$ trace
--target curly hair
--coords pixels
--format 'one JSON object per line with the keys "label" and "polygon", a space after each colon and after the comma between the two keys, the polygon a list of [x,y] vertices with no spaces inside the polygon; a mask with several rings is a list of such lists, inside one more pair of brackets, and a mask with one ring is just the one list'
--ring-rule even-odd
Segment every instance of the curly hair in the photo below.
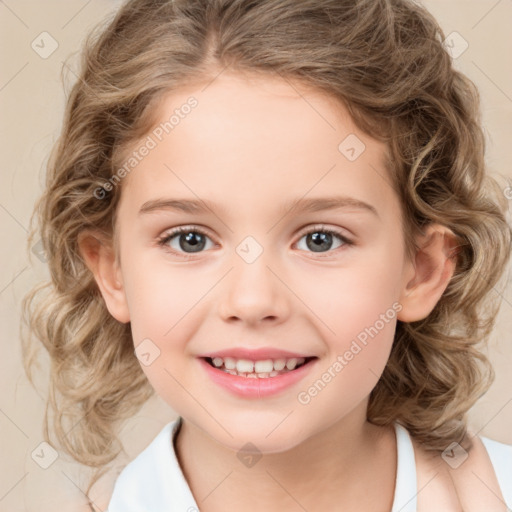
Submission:
{"label": "curly hair", "polygon": [[[479,94],[472,81],[455,69],[443,43],[445,36],[435,19],[424,7],[410,0],[130,0],[88,35],[83,47],[79,75],[69,94],[61,133],[48,160],[45,189],[32,214],[29,247],[39,231],[50,272],[50,281],[35,287],[23,299],[23,319],[30,331],[22,336],[25,371],[31,380],[36,351],[42,342],[50,357],[50,388],[45,417],[45,434],[48,439],[48,409],[54,411],[53,429],[61,446],[80,463],[99,468],[114,460],[122,449],[116,425],[136,413],[153,392],[134,353],[130,324],[121,324],[109,314],[93,276],[81,256],[77,244],[81,232],[88,228],[101,231],[107,241],[116,238],[116,213],[122,187],[114,187],[108,194],[102,187],[122,162],[123,153],[152,128],[157,118],[157,105],[167,93],[192,83],[207,83],[228,66],[241,73],[277,74],[284,79],[299,81],[344,103],[359,129],[387,145],[389,174],[402,206],[402,230],[409,258],[416,254],[415,237],[430,223],[437,222],[451,229],[458,243],[455,272],[433,311],[420,322],[398,322],[391,354],[380,380],[370,394],[367,420],[379,426],[399,422],[428,450],[442,450],[451,442],[464,440],[467,430],[467,411],[490,386],[495,374],[482,348],[493,328],[500,304],[490,294],[504,272],[511,252],[512,231],[507,218],[507,202],[497,180],[487,173]],[[40,227],[32,227],[35,214]]]}

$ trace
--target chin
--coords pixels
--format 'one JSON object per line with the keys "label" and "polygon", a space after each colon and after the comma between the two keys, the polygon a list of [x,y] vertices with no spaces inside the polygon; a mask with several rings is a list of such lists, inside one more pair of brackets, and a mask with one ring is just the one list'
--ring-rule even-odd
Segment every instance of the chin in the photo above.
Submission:
{"label": "chin", "polygon": [[250,447],[255,446],[254,452],[267,455],[281,453],[291,450],[302,443],[305,439],[290,437],[287,433],[281,437],[280,435],[266,437],[266,435],[260,432],[254,433],[248,432],[235,435],[232,439],[228,436],[221,440],[216,440],[222,443],[226,448],[238,453],[242,448],[246,451],[252,451]]}
{"label": "chin", "polygon": [[243,422],[237,419],[225,423],[228,433],[217,425],[208,434],[219,443],[234,451],[238,452],[242,447],[248,443],[253,443],[261,453],[278,453],[287,451],[299,445],[307,439],[303,422],[298,429],[297,419],[292,419],[292,415],[283,421],[283,419],[287,415],[279,415],[278,420],[273,414],[267,418],[260,418],[259,413],[256,420],[254,413],[250,417],[250,422]]}

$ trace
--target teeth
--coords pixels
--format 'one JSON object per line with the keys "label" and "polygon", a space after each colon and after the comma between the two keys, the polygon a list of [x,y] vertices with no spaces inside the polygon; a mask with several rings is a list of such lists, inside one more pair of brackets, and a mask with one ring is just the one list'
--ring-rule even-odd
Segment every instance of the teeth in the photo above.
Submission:
{"label": "teeth", "polygon": [[[232,358],[228,357],[224,358],[224,365],[226,369],[230,370],[234,370],[236,367],[236,360]],[[222,358],[218,358],[221,359],[222,361]]]}
{"label": "teeth", "polygon": [[272,371],[273,371],[273,361],[269,359],[270,360],[256,361],[254,367],[254,371],[257,373],[268,373]]}
{"label": "teeth", "polygon": [[294,370],[305,362],[305,357],[285,359],[278,359],[274,360],[270,359],[255,361],[244,359],[237,359],[229,357],[224,358],[218,357],[213,357],[212,362],[213,366],[222,370],[232,375],[236,375],[251,378],[264,378],[273,377],[285,372]]}
{"label": "teeth", "polygon": [[254,365],[253,361],[241,359],[236,362],[236,370],[240,373],[252,373],[254,369]]}
{"label": "teeth", "polygon": [[274,370],[278,371],[283,370],[286,365],[286,360],[284,359],[278,359],[274,361]]}
{"label": "teeth", "polygon": [[286,363],[286,367],[290,370],[294,370],[297,365],[297,358],[290,358]]}

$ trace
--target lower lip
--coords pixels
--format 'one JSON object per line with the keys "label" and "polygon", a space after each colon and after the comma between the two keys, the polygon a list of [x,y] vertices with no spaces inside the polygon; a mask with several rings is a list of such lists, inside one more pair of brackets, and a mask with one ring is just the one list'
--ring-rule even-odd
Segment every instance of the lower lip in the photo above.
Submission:
{"label": "lower lip", "polygon": [[261,398],[277,394],[286,389],[292,386],[307,375],[316,361],[316,358],[299,368],[274,377],[260,378],[250,378],[232,375],[228,373],[213,367],[204,359],[200,357],[200,362],[213,382],[236,395],[246,398]]}

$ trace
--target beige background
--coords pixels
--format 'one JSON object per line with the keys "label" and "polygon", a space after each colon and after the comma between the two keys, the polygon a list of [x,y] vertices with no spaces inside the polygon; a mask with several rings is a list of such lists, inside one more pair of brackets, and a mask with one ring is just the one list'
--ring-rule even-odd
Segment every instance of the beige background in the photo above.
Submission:
{"label": "beige background", "polygon": [[[0,33],[2,51],[0,57],[0,117],[2,168],[0,175],[0,223],[2,231],[0,289],[1,339],[0,454],[0,511],[25,511],[86,510],[84,494],[88,472],[61,453],[47,470],[34,461],[48,457],[48,448],[41,448],[42,434],[44,378],[34,390],[22,371],[18,331],[21,298],[33,284],[47,277],[46,265],[35,257],[30,265],[25,248],[26,236],[33,205],[41,190],[48,153],[58,134],[64,107],[64,93],[60,78],[63,60],[78,51],[84,36],[93,25],[120,5],[119,0],[59,1],[0,0]],[[487,138],[487,159],[491,172],[512,178],[512,68],[510,64],[512,5],[511,0],[429,0],[423,2],[439,20],[447,36],[456,30],[469,45],[467,50],[454,60],[455,64],[475,82],[481,92],[483,117]],[[490,353],[497,375],[494,385],[470,412],[471,423],[482,435],[512,444],[512,285],[509,278],[505,289],[496,290],[504,299],[497,325],[490,344]],[[164,425],[174,417],[173,411],[159,398],[154,398],[124,428],[122,434],[128,455],[119,461],[118,467],[141,451]],[[58,49],[45,60],[30,45],[45,30],[58,42]],[[92,494],[101,510],[105,510],[113,482],[112,472]],[[75,78],[68,72],[70,82]],[[48,361],[42,360],[43,369]]]}

